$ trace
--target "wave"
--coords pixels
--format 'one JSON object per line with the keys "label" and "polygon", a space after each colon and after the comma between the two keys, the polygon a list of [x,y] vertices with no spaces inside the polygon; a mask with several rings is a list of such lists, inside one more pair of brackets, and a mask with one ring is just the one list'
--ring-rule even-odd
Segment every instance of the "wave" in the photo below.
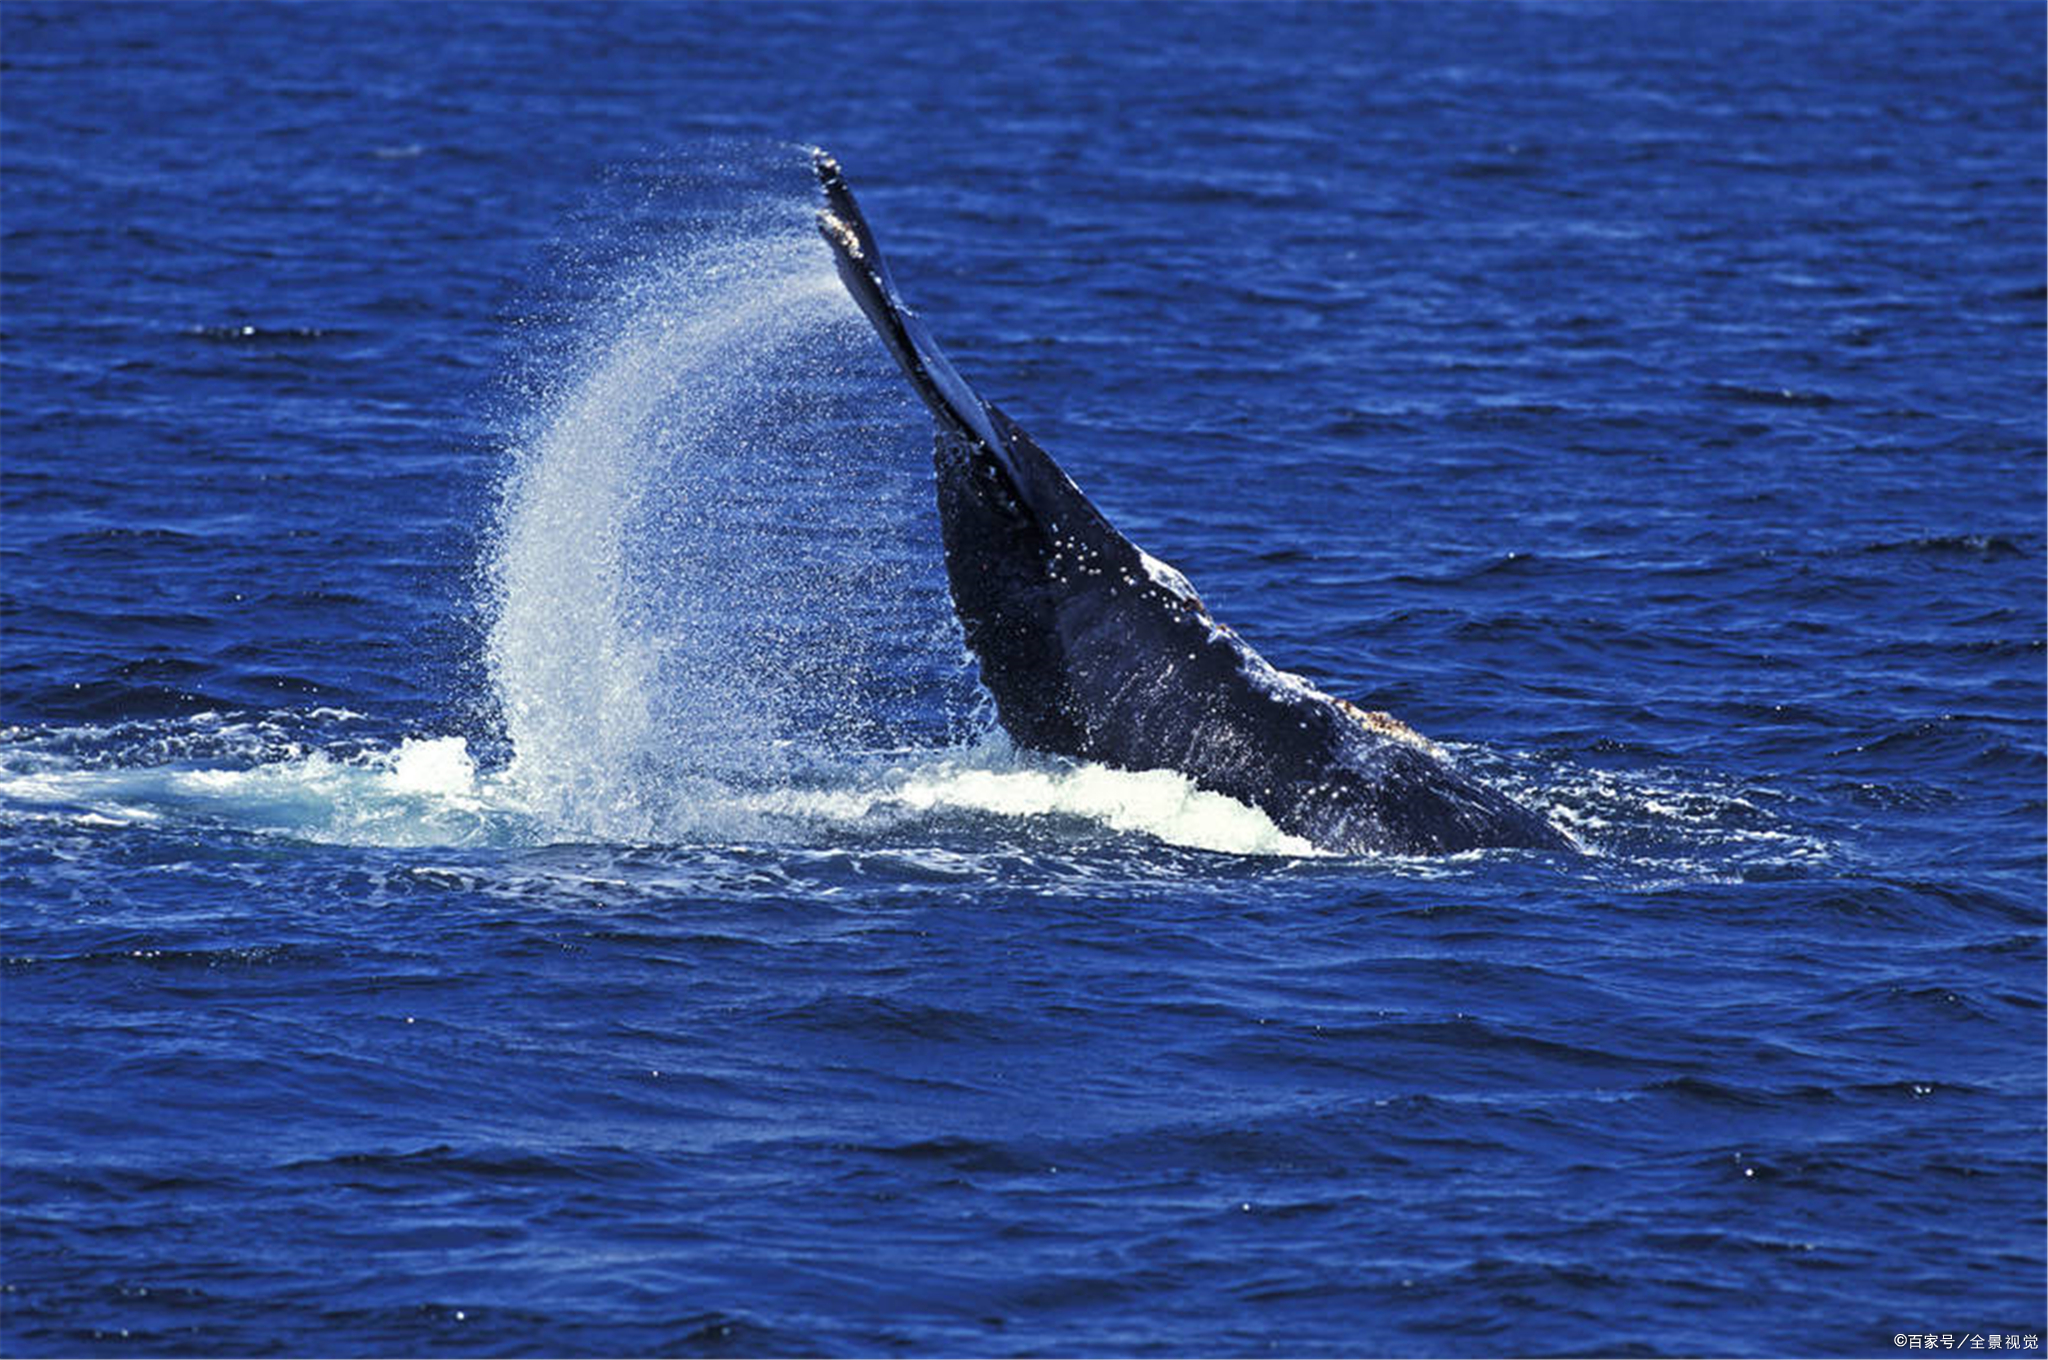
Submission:
{"label": "wave", "polygon": [[1703,771],[1666,766],[1632,769],[1601,768],[1525,757],[1506,764],[1491,752],[1469,747],[1451,747],[1456,755],[1512,794],[1538,807],[1592,856],[1591,872],[1602,873],[1602,866],[1624,866],[1642,876],[1636,888],[1650,892],[1679,883],[1738,882],[1751,877],[1806,873],[1840,861],[1843,849],[1821,827],[1796,820],[1792,795],[1764,781],[1739,780]]}
{"label": "wave", "polygon": [[[976,748],[880,752],[815,766],[785,783],[727,783],[705,777],[685,781],[665,800],[631,809],[631,835],[596,836],[584,820],[559,820],[550,788],[534,785],[530,768],[481,769],[461,736],[407,738],[395,744],[275,752],[262,732],[244,732],[247,743],[276,757],[246,764],[125,764],[58,754],[69,743],[0,738],[0,815],[88,829],[180,825],[222,827],[316,843],[395,848],[533,846],[603,840],[663,844],[826,844],[957,832],[978,837],[993,823],[1010,828],[1062,821],[1193,849],[1245,855],[1312,856],[1310,844],[1282,832],[1261,812],[1197,787],[1171,770],[1136,773],[1018,753],[994,740]],[[164,752],[181,744],[158,737],[140,749]]]}
{"label": "wave", "polygon": [[[562,797],[555,767],[477,754],[463,735],[378,736],[376,720],[346,709],[323,707],[245,715],[215,713],[104,724],[0,728],[0,825],[39,839],[57,831],[269,836],[303,843],[391,849],[516,849],[566,845],[642,846],[693,853],[737,846],[908,854],[921,873],[964,851],[1030,856],[1125,851],[1156,859],[1161,847],[1270,860],[1332,862],[1257,810],[1201,788],[1173,770],[1135,772],[1015,750],[998,731],[963,744],[782,751],[779,763],[753,771],[672,773],[656,784],[618,775],[616,804],[597,806]],[[1769,785],[1669,767],[1624,771],[1587,767],[1558,752],[1505,753],[1457,744],[1446,749],[1462,765],[1541,811],[1589,852],[1577,873],[1649,893],[1682,883],[1806,875],[1841,867],[1844,851],[1825,828],[1801,823],[1795,798]],[[1405,877],[1459,877],[1486,855],[1378,860],[1379,869]]]}
{"label": "wave", "polygon": [[2030,549],[2015,537],[1992,533],[1959,533],[1928,535],[1871,543],[1862,550],[1869,553],[1901,553],[1960,557],[1986,561],[2020,559],[2038,555],[2038,549]]}

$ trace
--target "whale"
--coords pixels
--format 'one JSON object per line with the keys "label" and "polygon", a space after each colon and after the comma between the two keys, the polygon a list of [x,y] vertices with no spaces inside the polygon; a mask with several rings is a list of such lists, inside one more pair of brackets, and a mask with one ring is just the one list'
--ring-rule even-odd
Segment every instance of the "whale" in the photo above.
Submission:
{"label": "whale", "polygon": [[819,148],[812,163],[826,202],[815,219],[845,287],[933,418],[935,484],[946,572],[954,609],[999,723],[1017,748],[1135,771],[1166,770],[1263,812],[1279,829],[1322,851],[1343,855],[1437,855],[1498,848],[1575,853],[1575,843],[1543,816],[1459,769],[1442,748],[1388,714],[1363,709],[1271,664],[1210,612],[1185,576],[1129,541],[1018,423],[974,390],[939,349],[920,315],[904,302],[836,158]]}

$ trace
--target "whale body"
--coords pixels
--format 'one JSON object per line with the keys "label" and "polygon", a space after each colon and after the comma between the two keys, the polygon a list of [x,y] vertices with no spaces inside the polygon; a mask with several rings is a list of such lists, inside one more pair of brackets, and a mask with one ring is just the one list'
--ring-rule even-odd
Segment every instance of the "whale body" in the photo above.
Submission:
{"label": "whale body", "polygon": [[1571,840],[1539,815],[1457,769],[1436,746],[1390,716],[1363,710],[1271,665],[1209,612],[1183,575],[1127,540],[1016,422],[974,392],[933,342],[919,315],[904,304],[836,160],[819,150],[813,164],[828,201],[817,220],[845,285],[934,417],[937,497],[952,601],[1000,722],[1018,747],[1134,770],[1172,769],[1204,788],[1261,809],[1280,829],[1330,852],[1417,855],[1500,847],[1575,851]]}

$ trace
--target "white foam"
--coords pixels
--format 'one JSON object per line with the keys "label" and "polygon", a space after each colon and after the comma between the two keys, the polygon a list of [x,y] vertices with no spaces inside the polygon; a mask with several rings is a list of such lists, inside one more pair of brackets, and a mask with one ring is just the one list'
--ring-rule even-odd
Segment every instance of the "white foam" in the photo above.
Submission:
{"label": "white foam", "polygon": [[[1531,777],[1536,762],[1525,758],[1511,768],[1540,782],[1518,786],[1507,770],[1486,772],[1573,837],[1592,859],[1650,864],[1686,873],[1688,881],[1719,881],[1732,866],[1755,864],[1803,864],[1839,858],[1843,848],[1815,832],[1811,825],[1785,820],[1770,809],[1787,798],[1767,788],[1692,769],[1610,770],[1581,767],[1559,768]],[[1468,759],[1482,763],[1483,753],[1471,748],[1459,748]]]}
{"label": "white foam", "polygon": [[[1281,832],[1263,813],[1194,786],[1175,771],[1132,772],[1013,754],[998,740],[970,750],[899,753],[810,770],[808,782],[749,787],[691,780],[684,795],[643,811],[635,840],[679,844],[747,841],[837,843],[849,834],[927,836],[967,817],[1026,823],[1048,818],[1070,818],[1180,846],[1246,855],[1308,856],[1316,853],[1309,843]],[[0,806],[84,829],[109,831],[148,825],[210,822],[312,842],[397,847],[546,844],[588,839],[582,819],[559,820],[512,772],[480,773],[463,737],[416,738],[343,756],[319,751],[244,767],[41,768],[32,772],[0,771]]]}
{"label": "white foam", "polygon": [[430,739],[405,741],[396,753],[387,781],[394,792],[423,794],[454,798],[476,797],[476,766],[467,749],[466,741],[458,736]]}
{"label": "white foam", "polygon": [[991,742],[971,751],[931,753],[920,761],[884,768],[827,788],[779,790],[752,800],[751,805],[765,811],[848,825],[905,820],[940,821],[966,813],[1016,820],[1067,817],[1184,847],[1247,855],[1310,856],[1320,853],[1307,841],[1280,831],[1264,813],[1219,794],[1197,788],[1185,775],[1169,770],[1133,772],[1097,765],[1008,754],[1002,742]]}
{"label": "white foam", "polygon": [[1133,772],[1088,764],[1066,769],[933,769],[920,772],[904,782],[896,795],[911,808],[967,808],[1008,817],[1075,816],[1092,820],[1119,831],[1147,834],[1169,844],[1241,854],[1305,856],[1317,853],[1311,843],[1280,831],[1264,813],[1216,793],[1201,790],[1180,773],[1164,770]]}
{"label": "white foam", "polygon": [[245,766],[46,764],[32,772],[0,769],[0,806],[28,810],[80,828],[106,830],[148,825],[219,823],[249,831],[331,843],[402,846],[478,844],[501,840],[504,820],[520,811],[502,789],[478,778],[462,737],[407,741],[398,747],[339,755],[320,750]]}
{"label": "white foam", "polygon": [[[582,814],[564,817],[511,770],[483,770],[459,736],[422,736],[388,744],[305,728],[303,712],[252,719],[214,717],[64,728],[11,727],[0,732],[0,815],[24,824],[95,835],[177,834],[181,827],[223,827],[305,841],[374,847],[510,847],[608,840],[687,847],[750,845],[931,849],[936,843],[1011,844],[1067,834],[1063,822],[1134,838],[1230,854],[1305,857],[1315,852],[1256,810],[1207,792],[1171,771],[1133,772],[1017,753],[998,735],[969,747],[844,752],[807,760],[791,775],[771,779],[680,776],[620,810],[627,834],[595,837]],[[1759,865],[1808,865],[1838,859],[1844,850],[1778,810],[1789,796],[1762,785],[1678,769],[1619,771],[1552,765],[1528,754],[1509,762],[1477,748],[1459,748],[1459,756],[1577,837],[1591,854],[1585,871],[1647,870],[1652,882],[1712,880]],[[1459,873],[1456,859],[1403,866],[1400,872]]]}

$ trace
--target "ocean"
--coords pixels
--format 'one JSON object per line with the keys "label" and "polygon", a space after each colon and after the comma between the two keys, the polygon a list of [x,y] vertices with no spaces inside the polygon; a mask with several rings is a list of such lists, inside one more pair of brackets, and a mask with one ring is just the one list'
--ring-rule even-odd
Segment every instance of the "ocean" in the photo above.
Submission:
{"label": "ocean", "polygon": [[[2039,5],[115,5],[0,5],[0,1352],[40,1355],[1860,1355],[2039,1348],[2044,1325],[2044,816],[2044,466],[2044,11]],[[996,723],[947,598],[925,414],[841,286],[814,225],[813,146],[842,162],[906,294],[963,373],[1272,663],[1413,726],[1585,848],[1406,859],[1332,856],[1169,771],[1123,771],[1016,751]]]}

